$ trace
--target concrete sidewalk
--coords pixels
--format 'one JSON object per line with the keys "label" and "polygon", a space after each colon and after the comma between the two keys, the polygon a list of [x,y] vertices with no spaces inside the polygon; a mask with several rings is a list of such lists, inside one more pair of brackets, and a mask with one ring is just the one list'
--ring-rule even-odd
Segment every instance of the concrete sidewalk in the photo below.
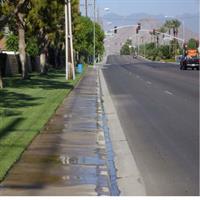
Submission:
{"label": "concrete sidewalk", "polygon": [[103,113],[100,98],[97,74],[97,70],[89,68],[85,76],[79,84],[65,100],[48,123],[42,132],[34,139],[32,143],[24,153],[21,158],[13,167],[9,172],[5,179],[0,185],[0,195],[60,195],[66,196],[117,195],[118,191],[117,187],[113,181],[113,174],[110,174],[110,171],[108,162],[113,162],[106,147],[103,123]]}

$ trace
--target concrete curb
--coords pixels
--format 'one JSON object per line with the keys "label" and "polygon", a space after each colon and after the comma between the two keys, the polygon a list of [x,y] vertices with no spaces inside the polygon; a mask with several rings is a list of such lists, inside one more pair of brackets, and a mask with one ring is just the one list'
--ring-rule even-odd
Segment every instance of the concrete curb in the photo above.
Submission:
{"label": "concrete curb", "polygon": [[110,95],[101,69],[99,67],[100,84],[102,91],[102,98],[106,116],[107,116],[108,122],[109,132],[112,143],[114,154],[114,159],[115,165],[117,169],[117,183],[119,188],[121,192],[120,195],[125,196],[142,196],[146,195],[145,187],[141,176],[136,164],[135,160],[129,147],[128,143],[121,126],[118,116]]}

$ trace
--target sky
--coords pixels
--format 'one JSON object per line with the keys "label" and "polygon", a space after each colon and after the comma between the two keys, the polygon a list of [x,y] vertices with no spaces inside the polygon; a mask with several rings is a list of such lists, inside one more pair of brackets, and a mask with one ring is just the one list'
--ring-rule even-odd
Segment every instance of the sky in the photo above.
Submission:
{"label": "sky", "polygon": [[[167,15],[180,15],[184,13],[199,13],[199,4],[200,0],[95,0],[97,1],[97,5],[100,9],[101,15],[105,13],[104,8],[109,8],[111,13],[112,12],[125,16],[134,13],[144,13],[156,15],[158,14]],[[93,0],[88,0],[89,4],[93,2]],[[82,4],[85,0],[81,0]]]}

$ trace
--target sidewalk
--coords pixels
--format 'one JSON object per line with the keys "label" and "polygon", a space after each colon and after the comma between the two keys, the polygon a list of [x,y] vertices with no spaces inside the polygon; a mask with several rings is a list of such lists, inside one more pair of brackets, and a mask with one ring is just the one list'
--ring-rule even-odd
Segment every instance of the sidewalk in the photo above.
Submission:
{"label": "sidewalk", "polygon": [[49,196],[53,195],[60,196],[76,196],[117,195],[113,190],[117,191],[117,187],[113,181],[113,174],[110,174],[109,164],[112,160],[109,155],[110,151],[106,146],[103,124],[103,112],[101,104],[98,84],[97,71],[91,68],[89,68],[85,76],[79,84],[65,100],[48,123],[42,132],[34,139],[32,143],[24,153],[21,158],[14,166],[0,185],[0,195],[44,195]]}

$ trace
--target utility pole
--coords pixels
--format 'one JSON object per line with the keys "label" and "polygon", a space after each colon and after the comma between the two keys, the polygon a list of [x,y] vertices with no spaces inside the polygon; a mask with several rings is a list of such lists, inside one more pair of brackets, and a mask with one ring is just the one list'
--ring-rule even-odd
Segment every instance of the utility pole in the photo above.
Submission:
{"label": "utility pole", "polygon": [[71,63],[72,77],[74,81],[75,79],[75,73],[74,58],[73,46],[73,42],[72,27],[72,23],[71,8],[71,0],[68,0],[68,7],[69,23],[69,31],[70,47],[70,59]]}
{"label": "utility pole", "polygon": [[85,0],[85,16],[88,17],[88,0]]}
{"label": "utility pole", "polygon": [[93,37],[94,41],[93,40],[94,44],[94,48],[93,52],[94,50],[93,55],[94,53],[93,58],[93,62],[95,68],[96,60],[95,62],[96,58],[96,55],[95,57],[96,51],[96,43],[95,45],[96,37],[96,26],[95,28],[96,20],[96,0],[94,0],[94,31],[93,29],[94,33]]}
{"label": "utility pole", "polygon": [[[75,69],[74,62],[73,47],[73,43],[72,26],[71,9],[71,1],[69,0],[65,0],[65,54],[66,58],[65,62],[66,68],[66,80],[69,80],[70,77],[69,76],[71,70],[72,72],[73,81],[75,78]],[[69,66],[69,62],[70,60],[71,64]],[[70,57],[69,55],[70,53]],[[70,66],[72,67],[69,67]]]}
{"label": "utility pole", "polygon": [[68,40],[68,0],[65,0],[65,59],[66,75],[66,80],[70,79],[69,78],[69,69],[68,56],[69,58],[68,53],[68,49],[69,45]]}

